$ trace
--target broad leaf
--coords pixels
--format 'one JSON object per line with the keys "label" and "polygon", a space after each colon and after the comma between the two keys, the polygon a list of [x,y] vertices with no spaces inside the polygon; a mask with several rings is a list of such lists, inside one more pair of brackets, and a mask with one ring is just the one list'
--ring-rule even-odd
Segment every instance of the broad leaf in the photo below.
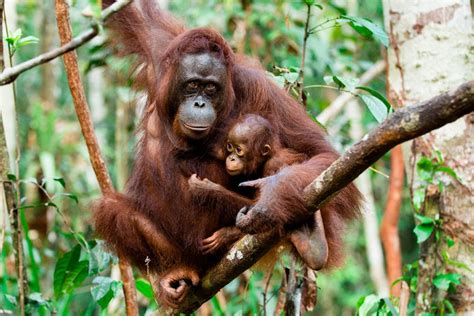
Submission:
{"label": "broad leaf", "polygon": [[65,180],[61,177],[54,177],[53,180],[61,184],[61,185],[64,189],[66,186]]}
{"label": "broad leaf", "polygon": [[151,285],[149,282],[142,278],[136,280],[136,287],[137,289],[142,295],[151,300],[155,299],[154,298],[153,290]]}
{"label": "broad leaf", "polygon": [[103,277],[99,276],[94,279],[92,283],[95,284],[91,289],[91,294],[94,300],[100,305],[102,309],[105,309],[113,298],[118,294],[121,287],[121,282],[114,280],[109,277]]}
{"label": "broad leaf", "polygon": [[377,25],[371,21],[367,19],[358,17],[343,15],[340,19],[349,21],[349,25],[357,32],[363,36],[368,37],[372,37],[382,43],[385,47],[389,47],[389,40],[387,35],[384,30]]}
{"label": "broad leaf", "polygon": [[81,248],[77,244],[73,249],[58,260],[55,267],[53,284],[55,297],[59,299],[62,295],[71,293],[74,289],[80,285],[88,275],[88,267],[89,263],[87,259],[80,261]]}
{"label": "broad leaf", "polygon": [[446,291],[449,289],[450,285],[458,285],[461,283],[460,280],[461,276],[459,274],[453,273],[450,273],[446,274],[442,274],[436,275],[433,279],[433,285],[439,289],[445,290]]}
{"label": "broad leaf", "polygon": [[369,87],[365,86],[357,86],[356,89],[363,90],[369,93],[384,103],[388,110],[392,107],[391,105],[385,97],[377,91]]}
{"label": "broad leaf", "polygon": [[414,232],[417,237],[417,243],[419,243],[419,244],[427,240],[431,235],[434,229],[434,224],[419,224],[414,228]]}
{"label": "broad leaf", "polygon": [[433,164],[432,160],[424,156],[422,157],[421,157],[417,163],[416,168],[417,175],[424,181],[429,183],[433,182],[434,165]]}
{"label": "broad leaf", "polygon": [[377,295],[373,294],[369,295],[364,298],[363,302],[359,308],[359,315],[373,315],[377,312],[380,299]]}
{"label": "broad leaf", "polygon": [[379,123],[383,122],[387,117],[388,116],[388,112],[386,107],[384,103],[377,98],[371,95],[367,95],[361,94],[359,96],[367,106],[369,110],[375,118]]}

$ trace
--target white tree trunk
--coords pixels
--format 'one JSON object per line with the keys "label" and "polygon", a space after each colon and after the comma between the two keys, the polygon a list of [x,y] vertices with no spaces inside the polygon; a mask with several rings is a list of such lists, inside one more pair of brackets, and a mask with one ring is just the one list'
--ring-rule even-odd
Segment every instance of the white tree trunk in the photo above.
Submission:
{"label": "white tree trunk", "polygon": [[[370,177],[368,169],[354,181],[364,197],[363,215],[365,240],[366,244],[366,250],[369,266],[370,275],[375,287],[377,294],[382,297],[389,297],[389,286],[385,270],[384,257],[379,232],[379,227]],[[357,140],[362,139],[364,135],[362,124],[362,116],[360,104],[356,100],[352,100],[347,105],[347,115],[350,119],[351,123],[350,135],[352,139]]]}
{"label": "white tree trunk", "polygon": [[[13,84],[0,86],[0,109],[3,120],[3,124],[9,159],[9,165],[10,173],[17,174],[17,165],[16,163],[18,146],[17,141],[17,124]],[[16,1],[10,0],[12,1],[5,1],[4,14],[6,20],[3,24],[3,39],[7,36],[6,27],[11,35],[16,29],[16,21],[17,17],[16,10]],[[0,53],[4,53],[5,68],[11,67],[8,48],[8,46],[4,41],[4,51]]]}
{"label": "white tree trunk", "polygon": [[[384,0],[384,12],[386,28],[392,42],[388,51],[390,95],[396,106],[406,106],[429,98],[454,88],[463,82],[474,79],[473,28],[472,12],[469,0]],[[444,192],[436,192],[437,210],[443,222],[442,231],[455,240],[456,246],[451,248],[441,245],[442,250],[446,250],[450,259],[461,262],[472,269],[474,265],[474,125],[474,113],[460,119],[415,141],[411,147],[405,148],[408,179],[412,190],[419,185],[414,170],[415,161],[422,155],[431,156],[437,148],[443,153],[447,165],[453,169],[463,181],[459,182],[447,177],[442,179],[446,186]],[[474,313],[474,273],[451,264],[446,267],[447,271],[461,274],[462,285],[457,288],[457,295],[451,300],[459,313]],[[416,311],[425,311],[429,308],[431,292],[425,284],[431,286],[433,273],[424,274],[423,270],[429,269],[434,256],[424,256],[424,252],[434,250],[421,247],[419,290],[417,294],[417,305],[424,305]],[[425,244],[433,243],[428,240]]]}

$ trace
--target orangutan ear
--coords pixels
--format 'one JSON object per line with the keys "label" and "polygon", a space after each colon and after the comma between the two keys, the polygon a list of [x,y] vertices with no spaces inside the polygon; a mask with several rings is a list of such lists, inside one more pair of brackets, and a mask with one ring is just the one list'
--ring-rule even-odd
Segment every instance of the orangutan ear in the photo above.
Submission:
{"label": "orangutan ear", "polygon": [[262,156],[266,156],[271,153],[271,146],[267,144],[265,144],[262,152]]}

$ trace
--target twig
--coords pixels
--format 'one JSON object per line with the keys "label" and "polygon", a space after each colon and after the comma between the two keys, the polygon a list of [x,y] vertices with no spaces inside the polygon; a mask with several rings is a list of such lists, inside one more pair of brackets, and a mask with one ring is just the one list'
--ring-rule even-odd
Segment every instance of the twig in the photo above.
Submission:
{"label": "twig", "polygon": [[[85,94],[79,72],[77,60],[77,55],[75,50],[64,54],[64,62],[70,89],[73,99],[76,112],[88,150],[92,166],[96,175],[103,195],[114,191],[105,163],[102,157],[96,136],[93,129],[93,125]],[[138,315],[138,311],[136,291],[131,266],[122,258],[120,258],[120,268],[122,276],[127,315]],[[71,41],[72,35],[69,19],[68,4],[63,0],[56,0],[56,15],[60,40],[63,45]],[[119,1],[104,11],[103,15],[107,17],[130,2],[131,1]],[[121,4],[120,8],[117,4]]]}
{"label": "twig", "polygon": [[402,281],[401,284],[400,298],[399,307],[399,316],[407,316],[407,311],[410,295],[410,290],[408,284],[404,281]]}
{"label": "twig", "polygon": [[[320,113],[317,117],[318,122],[324,125],[328,123],[330,119],[331,119],[337,115],[351,99],[355,97],[355,95],[350,93],[344,93],[335,99],[325,110]],[[359,85],[366,85],[374,79],[384,71],[386,67],[386,61],[382,60],[376,63],[361,76]]]}
{"label": "twig", "polygon": [[[389,188],[385,211],[381,224],[380,233],[385,252],[387,271],[389,282],[389,284],[393,284],[397,279],[401,277],[402,269],[400,242],[398,231],[398,226],[402,196],[404,176],[404,169],[402,147],[399,145],[392,149],[391,154],[391,167]],[[400,294],[400,285],[397,284],[391,287],[391,294],[398,297]]]}
{"label": "twig", "polygon": [[[325,171],[304,189],[304,196],[309,210],[308,217],[335,194],[396,145],[424,134],[440,127],[474,111],[474,81],[470,81],[458,87],[455,91],[437,96],[429,100],[416,105],[405,107],[395,112],[374,130],[358,143],[354,145]],[[249,268],[273,246],[278,242],[278,234],[274,231],[254,236],[247,235],[235,244],[230,253],[239,253],[243,256],[226,256],[203,277],[200,288],[190,293],[180,308],[181,312],[191,312],[211,297],[220,289],[244,271]],[[307,219],[302,217],[301,222]]]}
{"label": "twig", "polygon": [[83,32],[74,38],[72,38],[67,42],[63,42],[62,46],[40,55],[17,65],[6,69],[0,75],[0,85],[4,85],[15,81],[19,75],[28,70],[52,60],[85,44],[97,35],[99,31],[99,25],[103,23],[113,14],[131,3],[134,0],[119,0],[103,11],[99,19],[92,22],[91,28]]}
{"label": "twig", "polygon": [[298,275],[297,270],[296,263],[296,259],[293,255],[291,259],[291,264],[288,275],[288,280],[286,292],[286,300],[284,308],[285,315],[292,316],[300,316],[302,293],[302,284],[303,286],[302,278]]}
{"label": "twig", "polygon": [[304,71],[306,55],[307,43],[309,37],[311,33],[309,30],[309,25],[311,14],[311,9],[312,5],[310,4],[306,4],[307,6],[307,13],[304,32],[304,37],[302,55],[300,68],[299,75],[299,83],[300,81],[299,91],[298,95],[300,100],[299,100],[302,105],[306,108],[306,103],[307,99],[304,90]]}
{"label": "twig", "polygon": [[19,303],[20,315],[25,315],[26,313],[25,309],[27,292],[28,292],[28,284],[25,273],[26,271],[24,264],[24,256],[22,244],[23,241],[22,234],[20,212],[17,207],[17,203],[15,198],[17,195],[14,182],[8,181],[3,182],[5,193],[7,207],[11,212],[11,223],[13,231],[13,246],[16,252],[15,265],[18,276],[18,280],[17,284],[19,293]]}

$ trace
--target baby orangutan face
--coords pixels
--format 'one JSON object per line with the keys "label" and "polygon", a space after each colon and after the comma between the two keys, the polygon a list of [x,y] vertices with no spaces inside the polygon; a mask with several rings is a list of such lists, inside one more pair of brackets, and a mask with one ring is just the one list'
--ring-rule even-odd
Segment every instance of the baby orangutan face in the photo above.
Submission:
{"label": "baby orangutan face", "polygon": [[235,125],[230,131],[226,147],[227,152],[226,165],[226,170],[230,176],[243,175],[248,175],[257,172],[258,168],[262,167],[271,152],[271,146],[267,143],[262,144],[261,139],[263,130],[260,126],[250,125],[245,121]]}

